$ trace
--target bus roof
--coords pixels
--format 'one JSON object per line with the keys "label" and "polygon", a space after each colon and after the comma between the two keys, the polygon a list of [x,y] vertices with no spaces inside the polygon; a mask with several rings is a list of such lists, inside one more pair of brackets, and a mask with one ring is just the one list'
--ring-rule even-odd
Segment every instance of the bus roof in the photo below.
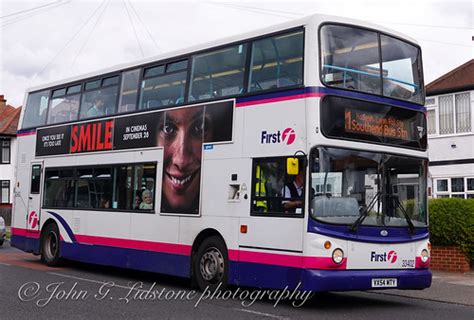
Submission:
{"label": "bus roof", "polygon": [[213,41],[188,47],[182,48],[131,62],[119,64],[109,67],[93,71],[93,72],[83,74],[28,88],[25,93],[33,92],[60,85],[79,81],[79,80],[91,78],[110,73],[118,72],[122,70],[130,69],[155,62],[159,61],[187,55],[224,45],[229,43],[233,43],[289,29],[307,25],[311,23],[318,24],[324,22],[333,22],[350,24],[381,31],[388,34],[404,39],[417,45],[417,41],[402,33],[385,27],[360,20],[337,16],[318,14],[313,14],[301,18],[259,29],[240,34],[218,39]]}

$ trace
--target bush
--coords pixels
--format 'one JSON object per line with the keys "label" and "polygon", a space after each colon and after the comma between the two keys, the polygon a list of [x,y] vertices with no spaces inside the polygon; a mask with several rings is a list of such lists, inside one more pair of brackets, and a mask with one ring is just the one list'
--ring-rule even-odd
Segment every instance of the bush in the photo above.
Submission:
{"label": "bush", "polygon": [[441,246],[454,245],[460,247],[462,251],[466,254],[471,261],[474,260],[474,199],[442,198],[438,199],[429,199],[430,236],[432,244]]}

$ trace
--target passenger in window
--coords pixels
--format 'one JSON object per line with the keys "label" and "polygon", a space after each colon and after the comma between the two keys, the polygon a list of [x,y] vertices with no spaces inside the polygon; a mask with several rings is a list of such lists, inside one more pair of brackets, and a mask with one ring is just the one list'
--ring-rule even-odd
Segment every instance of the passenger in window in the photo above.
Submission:
{"label": "passenger in window", "polygon": [[100,198],[99,208],[109,209],[110,207],[110,197],[106,195],[102,195],[101,200]]}
{"label": "passenger in window", "polygon": [[285,213],[295,213],[299,214],[302,213],[303,206],[304,188],[305,173],[302,161],[300,161],[299,166],[299,171],[292,181],[285,184],[281,191],[283,199],[291,199],[282,201],[282,205]]}
{"label": "passenger in window", "polygon": [[142,201],[140,204],[139,209],[144,210],[149,210],[153,209],[153,199],[152,192],[149,190],[147,189],[142,192]]}
{"label": "passenger in window", "polygon": [[97,95],[94,100],[94,104],[90,107],[86,113],[87,118],[97,117],[102,116],[106,114],[106,109],[105,104],[101,96],[99,95]]}
{"label": "passenger in window", "polygon": [[140,207],[140,205],[142,201],[141,195],[141,191],[139,191],[137,195],[135,197],[135,202],[133,208],[134,210],[138,210]]}

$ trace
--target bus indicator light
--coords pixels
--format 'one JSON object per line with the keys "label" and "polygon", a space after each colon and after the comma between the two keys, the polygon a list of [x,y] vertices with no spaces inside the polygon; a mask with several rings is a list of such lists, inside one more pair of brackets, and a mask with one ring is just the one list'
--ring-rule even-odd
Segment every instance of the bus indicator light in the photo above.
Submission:
{"label": "bus indicator light", "polygon": [[324,244],[324,248],[326,249],[330,249],[332,245],[330,241],[326,241]]}
{"label": "bus indicator light", "polygon": [[246,225],[241,225],[240,227],[240,231],[242,234],[246,234],[248,230],[248,226]]}

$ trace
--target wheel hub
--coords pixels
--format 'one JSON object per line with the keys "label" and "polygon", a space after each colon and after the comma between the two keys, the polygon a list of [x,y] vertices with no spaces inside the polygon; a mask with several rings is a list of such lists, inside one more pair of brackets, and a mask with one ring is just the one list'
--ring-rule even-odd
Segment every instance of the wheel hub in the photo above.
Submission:
{"label": "wheel hub", "polygon": [[200,272],[202,277],[207,281],[215,283],[221,280],[223,276],[224,272],[224,258],[221,252],[216,248],[209,248],[202,256],[200,262]]}
{"label": "wheel hub", "polygon": [[48,259],[53,259],[55,256],[57,252],[58,246],[58,240],[56,234],[53,232],[51,232],[47,235],[45,248]]}

